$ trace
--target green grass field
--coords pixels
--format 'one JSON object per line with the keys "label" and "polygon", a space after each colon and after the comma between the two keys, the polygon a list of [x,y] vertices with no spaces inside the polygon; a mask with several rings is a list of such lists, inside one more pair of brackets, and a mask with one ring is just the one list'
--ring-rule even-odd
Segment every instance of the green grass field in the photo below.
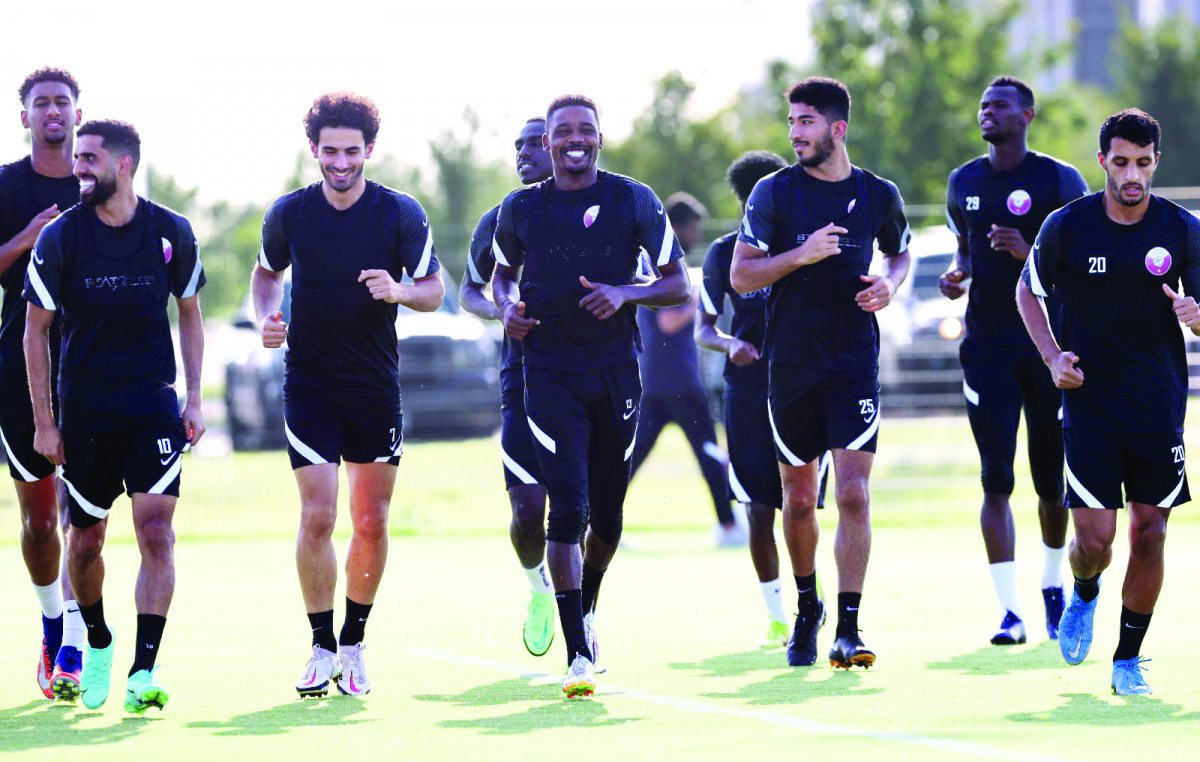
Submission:
{"label": "green grass field", "polygon": [[[783,654],[753,649],[766,620],[747,552],[711,549],[711,508],[681,435],[669,430],[629,493],[626,540],[603,584],[598,619],[602,658],[609,668],[593,701],[566,702],[557,686],[565,667],[560,641],[541,660],[528,656],[519,639],[527,587],[506,539],[507,510],[495,440],[407,445],[394,507],[389,567],[367,631],[372,695],[299,702],[292,687],[307,657],[309,636],[294,572],[292,542],[297,522],[295,489],[283,453],[188,461],[177,523],[178,585],[159,661],[172,698],[167,711],[131,719],[120,708],[134,625],[132,589],[137,563],[126,500],[114,509],[107,551],[106,609],[118,640],[113,695],[101,712],[53,705],[40,697],[32,677],[40,624],[16,541],[17,514],[10,488],[0,489],[0,606],[6,612],[0,646],[0,755],[82,754],[88,759],[299,759],[319,753],[407,759],[668,758],[889,758],[1112,759],[1182,757],[1200,735],[1200,700],[1191,648],[1200,620],[1194,601],[1200,570],[1200,521],[1190,506],[1171,519],[1166,586],[1145,645],[1155,696],[1125,700],[1108,695],[1127,542],[1120,540],[1102,595],[1093,654],[1083,666],[1067,667],[1041,627],[1041,553],[1026,467],[1018,466],[1018,566],[1031,644],[1002,650],[986,643],[999,618],[977,528],[977,460],[965,419],[885,420],[874,487],[874,548],[861,621],[866,641],[881,657],[869,673],[787,668]],[[819,565],[828,591],[836,587],[831,547],[836,513],[825,512]],[[833,639],[829,625],[821,634],[822,649]],[[345,521],[337,545],[345,552]]]}

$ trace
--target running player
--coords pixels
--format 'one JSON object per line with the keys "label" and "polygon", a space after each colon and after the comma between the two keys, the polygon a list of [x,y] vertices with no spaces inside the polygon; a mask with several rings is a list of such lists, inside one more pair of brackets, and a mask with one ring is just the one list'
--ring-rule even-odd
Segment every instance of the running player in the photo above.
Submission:
{"label": "running player", "polygon": [[[301,516],[296,552],[297,570],[313,638],[312,655],[296,687],[300,697],[326,695],[333,680],[343,694],[361,696],[371,691],[362,656],[365,627],[386,562],[388,507],[393,493],[402,447],[398,344],[395,325],[399,304],[418,311],[435,311],[443,301],[444,287],[426,214],[415,198],[364,179],[364,167],[372,152],[381,120],[374,102],[363,96],[339,91],[317,97],[304,119],[306,133],[323,180],[278,199],[265,214],[260,255],[251,279],[251,295],[266,348],[288,344],[284,385],[285,425],[289,456],[300,494]],[[338,468],[346,460],[352,533],[346,564],[347,593],[345,621],[338,637],[333,634],[333,613],[337,571],[332,535],[337,513]],[[286,268],[293,267],[290,325],[281,320]],[[400,281],[406,273],[413,283]]]}
{"label": "running player", "polygon": [[[501,456],[511,509],[510,538],[530,585],[531,593],[523,628],[523,643],[531,655],[540,656],[548,652],[555,636],[554,593],[545,564],[545,510],[546,496],[525,411],[522,344],[505,336],[501,370]],[[499,311],[484,293],[484,287],[491,279],[496,264],[492,251],[498,205],[483,216],[474,230],[468,260],[467,274],[460,287],[460,301],[464,309],[485,320],[499,320]],[[517,173],[522,183],[528,185],[548,179],[552,173],[550,157],[542,141],[545,128],[545,117],[536,117],[528,120],[515,141]]]}
{"label": "running player", "polygon": [[1002,622],[990,641],[997,646],[1024,643],[1027,637],[1017,593],[1015,565],[1015,529],[1009,501],[1014,487],[1013,465],[1022,406],[1025,411],[1030,469],[1036,494],[1045,560],[1041,585],[1048,636],[1055,640],[1063,606],[1062,567],[1068,515],[1063,508],[1061,397],[1022,325],[1012,295],[1033,239],[1047,215],[1088,192],[1084,180],[1074,167],[1027,148],[1026,133],[1036,114],[1034,95],[1027,83],[1008,75],[995,78],[983,92],[977,118],[988,152],[951,172],[947,192],[947,221],[960,242],[953,266],[940,278],[941,293],[953,300],[970,291],[966,317],[967,330],[960,351],[968,416],[980,456],[983,493],[981,524],[992,580],[1001,608]]}
{"label": "running player", "polygon": [[[544,143],[553,161],[553,178],[511,193],[500,206],[493,249],[497,264],[493,280],[493,296],[509,337],[523,341],[527,413],[549,499],[547,556],[570,666],[562,687],[568,697],[590,696],[594,689],[594,632],[585,628],[584,613],[592,611],[600,583],[619,541],[641,391],[637,362],[640,346],[634,311],[637,305],[672,306],[685,302],[691,291],[681,249],[653,191],[630,178],[598,170],[597,159],[603,144],[595,102],[580,95],[559,96],[549,105]],[[662,277],[650,283],[637,282],[640,248],[650,251]],[[579,546],[586,525],[587,565],[595,572],[587,577]]]}
{"label": "running player", "polygon": [[[79,183],[72,173],[75,128],[82,118],[77,105],[79,89],[74,77],[63,69],[43,68],[28,75],[19,88],[23,124],[30,132],[32,149],[29,156],[0,168],[0,285],[5,293],[0,321],[0,432],[21,511],[21,545],[24,559],[41,606],[43,639],[37,667],[37,684],[45,697],[72,700],[78,696],[82,652],[86,631],[71,591],[58,531],[60,522],[66,532],[65,502],[60,509],[53,464],[33,450],[34,428],[22,342],[27,305],[21,294],[30,253],[43,226],[79,201]],[[58,322],[53,321],[50,340],[52,369],[57,369],[60,340]]]}
{"label": "running player", "polygon": [[[1119,642],[1113,658],[1112,691],[1120,695],[1152,693],[1142,674],[1140,650],[1163,582],[1165,536],[1172,508],[1190,501],[1182,436],[1188,389],[1188,370],[1179,322],[1200,336],[1200,312],[1194,295],[1200,292],[1200,222],[1190,212],[1149,192],[1159,160],[1160,126],[1151,116],[1135,108],[1113,114],[1101,127],[1099,161],[1106,174],[1105,190],[1078,200],[1050,215],[1042,226],[1016,290],[1020,314],[1057,387],[1063,389],[1066,499],[1076,530],[1068,558],[1075,578],[1073,594],[1060,622],[1059,646],[1068,664],[1081,664],[1091,647],[1101,574],[1111,562],[1118,510],[1127,503],[1130,511],[1130,557],[1123,582]],[[1061,299],[1060,325],[1054,333],[1040,302],[1054,293]],[[1181,280],[1188,297],[1177,294]]]}
{"label": "running player", "polygon": [[[162,709],[169,699],[155,666],[175,582],[172,520],[180,490],[182,454],[204,434],[200,385],[204,333],[198,293],[206,281],[189,221],[170,210],[135,195],[131,185],[140,160],[140,137],[131,124],[108,120],[88,122],[78,130],[74,168],[83,201],[42,228],[27,271],[24,294],[29,303],[24,343],[35,424],[34,450],[57,466],[70,497],[69,570],[87,629],[88,647],[81,680],[82,702],[89,710],[101,707],[109,694],[114,639],[103,614],[104,563],[101,555],[111,505],[124,490],[130,497],[141,562],[136,588],[137,624],[135,648],[124,701],[125,711],[140,714],[152,706]],[[61,363],[58,378],[62,431],[57,426],[51,406],[50,327],[58,310],[63,311]],[[167,306],[169,296],[175,296],[187,398],[181,415],[176,396],[176,363]]]}
{"label": "running player", "polygon": [[[729,452],[728,487],[731,497],[745,506],[750,531],[749,548],[769,617],[766,637],[758,643],[763,649],[788,645],[790,630],[785,616],[774,531],[774,514],[782,505],[781,485],[768,416],[768,364],[761,361],[769,287],[741,295],[730,287],[729,272],[737,236],[736,231],[718,238],[709,248],[703,267],[703,286],[700,292],[703,308],[697,315],[694,339],[699,346],[728,355],[725,364],[724,421]],[[754,151],[743,154],[729,167],[726,178],[744,208],[754,185],[763,177],[786,167],[786,161],[772,152]],[[831,455],[826,451],[819,467],[818,509],[822,506]],[[724,334],[717,326],[727,295],[733,307],[731,335]]]}
{"label": "running player", "polygon": [[[770,287],[764,345],[769,364],[769,411],[783,483],[785,537],[800,586],[800,605],[789,651],[789,665],[812,665],[816,658],[816,636],[825,614],[815,586],[816,514],[819,457],[825,450],[832,449],[839,522],[834,551],[839,573],[838,624],[829,662],[836,667],[871,666],[876,657],[862,642],[858,628],[858,614],[870,547],[869,480],[879,426],[878,329],[874,313],[886,307],[909,270],[909,231],[900,194],[893,184],[851,164],[845,147],[851,98],[843,83],[829,78],[815,77],[802,80],[788,90],[790,136],[799,163],[760,180],[749,198],[731,267],[731,286],[743,294]],[[868,274],[876,240],[884,256],[886,274]]]}

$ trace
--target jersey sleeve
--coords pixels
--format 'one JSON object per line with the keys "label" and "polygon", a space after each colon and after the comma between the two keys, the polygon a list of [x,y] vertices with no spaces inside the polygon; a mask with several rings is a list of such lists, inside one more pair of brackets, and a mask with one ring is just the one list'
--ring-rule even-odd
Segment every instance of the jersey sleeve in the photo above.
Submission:
{"label": "jersey sleeve", "polygon": [[495,259],[492,253],[492,246],[495,235],[496,226],[495,222],[499,206],[484,214],[473,231],[467,261],[467,274],[472,283],[481,287],[490,281],[495,265]]}
{"label": "jersey sleeve", "polygon": [[498,210],[495,225],[495,231],[492,244],[492,254],[497,264],[508,267],[519,268],[524,262],[524,249],[516,231],[515,221],[513,215],[513,206],[515,194],[521,191],[515,191],[505,198]]}
{"label": "jersey sleeve", "polygon": [[50,311],[56,311],[60,295],[63,260],[61,245],[61,232],[64,218],[59,218],[42,229],[35,244],[26,273],[23,296],[29,302]]}
{"label": "jersey sleeve", "polygon": [[954,170],[949,176],[947,185],[946,204],[946,219],[948,228],[958,237],[965,237],[967,228],[965,214],[956,186],[956,182],[958,175],[958,170]]}
{"label": "jersey sleeve", "polygon": [[738,234],[738,240],[766,253],[770,253],[768,241],[773,238],[775,230],[775,208],[772,184],[776,175],[770,175],[759,180],[752,191],[746,205],[741,227]]}
{"label": "jersey sleeve", "polygon": [[1088,194],[1088,188],[1085,180],[1076,168],[1068,164],[1060,164],[1058,168],[1059,176],[1059,200],[1060,206],[1064,206],[1075,200]]}
{"label": "jersey sleeve", "polygon": [[702,282],[700,292],[701,304],[705,313],[714,317],[722,314],[725,300],[725,284],[726,276],[721,267],[721,243],[719,240],[711,244],[706,255],[702,269]]}
{"label": "jersey sleeve", "polygon": [[200,256],[200,247],[196,240],[190,224],[185,218],[176,216],[174,240],[164,241],[164,254],[170,246],[170,257],[167,264],[169,286],[172,294],[178,298],[187,298],[195,296],[206,283],[206,278]]}
{"label": "jersey sleeve", "polygon": [[1066,209],[1060,209],[1047,217],[1038,233],[1022,272],[1022,279],[1036,296],[1047,297],[1054,291],[1056,275],[1061,263],[1060,228]]}
{"label": "jersey sleeve", "polygon": [[1185,218],[1185,224],[1187,228],[1187,248],[1185,265],[1182,270],[1181,277],[1184,295],[1200,299],[1200,220],[1188,211],[1181,211],[1181,215]]}
{"label": "jersey sleeve", "polygon": [[877,239],[880,251],[886,256],[897,255],[907,250],[911,236],[911,230],[904,211],[904,201],[897,187],[890,182],[885,181],[887,192],[884,221],[877,235]]}
{"label": "jersey sleeve", "polygon": [[274,203],[267,211],[262,228],[260,250],[258,258],[258,265],[267,270],[280,271],[287,269],[291,263],[290,248],[286,239],[284,224],[285,208],[289,197],[285,196]]}
{"label": "jersey sleeve", "polygon": [[647,186],[637,183],[633,185],[636,241],[649,255],[656,270],[683,257],[684,253],[661,203],[654,191]]}
{"label": "jersey sleeve", "polygon": [[441,268],[435,252],[432,229],[425,211],[415,199],[403,195],[400,199],[398,227],[397,254],[400,266],[414,280],[420,280],[435,273]]}

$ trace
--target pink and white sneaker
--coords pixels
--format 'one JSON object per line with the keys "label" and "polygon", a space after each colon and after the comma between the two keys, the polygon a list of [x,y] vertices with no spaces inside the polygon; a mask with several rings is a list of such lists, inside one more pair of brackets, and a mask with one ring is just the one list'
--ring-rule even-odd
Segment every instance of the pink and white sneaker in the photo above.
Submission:
{"label": "pink and white sneaker", "polygon": [[44,696],[48,699],[54,700],[54,693],[51,686],[51,681],[54,669],[54,654],[50,654],[47,641],[43,638],[41,649],[39,656],[36,675],[38,686]]}
{"label": "pink and white sneaker", "polygon": [[338,656],[340,664],[341,674],[337,684],[340,692],[345,695],[356,696],[363,696],[369,693],[371,689],[362,654],[366,647],[362,643],[352,646],[339,646]]}
{"label": "pink and white sneaker", "polygon": [[312,655],[300,679],[295,686],[300,698],[324,696],[328,694],[330,682],[338,679],[340,675],[339,661],[337,655],[314,644]]}

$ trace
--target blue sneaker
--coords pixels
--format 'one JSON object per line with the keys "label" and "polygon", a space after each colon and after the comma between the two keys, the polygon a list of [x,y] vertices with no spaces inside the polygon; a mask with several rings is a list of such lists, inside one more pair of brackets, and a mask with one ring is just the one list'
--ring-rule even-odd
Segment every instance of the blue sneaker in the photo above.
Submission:
{"label": "blue sneaker", "polygon": [[1047,634],[1050,640],[1057,640],[1059,632],[1059,623],[1062,617],[1065,602],[1064,589],[1060,587],[1041,589],[1045,606]]}
{"label": "blue sneaker", "polygon": [[1066,608],[1059,623],[1059,643],[1062,656],[1068,664],[1077,665],[1084,661],[1088,654],[1093,640],[1093,623],[1098,597],[1090,602],[1084,602],[1074,590],[1070,602]]}
{"label": "blue sneaker", "polygon": [[1025,627],[1022,620],[1012,611],[1008,611],[997,632],[992,637],[990,641],[992,645],[1013,645],[1026,643],[1027,639]]}
{"label": "blue sneaker", "polygon": [[1126,660],[1113,660],[1112,691],[1114,695],[1148,695],[1154,693],[1143,677],[1141,664],[1151,662],[1151,659],[1139,656]]}

